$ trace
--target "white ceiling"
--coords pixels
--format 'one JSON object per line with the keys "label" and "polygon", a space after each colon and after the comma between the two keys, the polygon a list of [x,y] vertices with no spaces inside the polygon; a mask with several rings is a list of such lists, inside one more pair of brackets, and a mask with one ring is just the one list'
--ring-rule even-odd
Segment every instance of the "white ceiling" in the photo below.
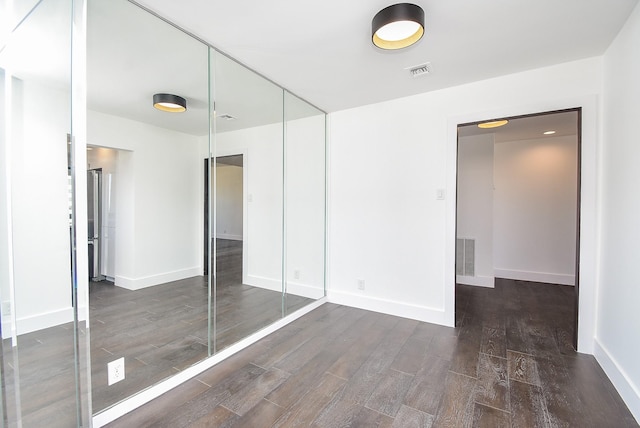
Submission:
{"label": "white ceiling", "polygon": [[[330,112],[420,93],[502,75],[603,54],[639,0],[416,0],[426,13],[426,34],[418,44],[401,51],[387,52],[378,50],[370,42],[371,19],[377,11],[393,3],[388,0],[329,0],[310,2],[295,0],[247,1],[174,0],[137,0],[140,4],[150,9],[326,111]],[[426,62],[431,62],[432,73],[418,78],[410,78],[406,68]]]}

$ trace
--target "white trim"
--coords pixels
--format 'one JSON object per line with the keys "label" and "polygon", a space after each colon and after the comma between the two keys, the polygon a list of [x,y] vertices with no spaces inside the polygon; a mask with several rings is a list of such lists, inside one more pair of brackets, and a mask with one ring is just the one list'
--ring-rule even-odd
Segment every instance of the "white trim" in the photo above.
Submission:
{"label": "white trim", "polygon": [[[306,284],[298,282],[287,281],[287,294],[295,295],[315,299],[324,297],[323,285],[315,286],[310,284]],[[243,284],[269,290],[278,292],[282,292],[282,281],[275,279],[253,275],[247,275],[247,281]]]}
{"label": "white trim", "polygon": [[607,376],[611,381],[625,403],[633,415],[637,422],[640,422],[640,388],[635,384],[622,367],[613,357],[603,344],[602,345],[596,337],[594,340],[594,355],[596,359],[601,366]]}
{"label": "white trim", "polygon": [[501,278],[517,280],[537,282],[555,284],[568,285],[575,286],[575,275],[540,272],[520,271],[516,270],[500,269],[495,268],[494,271],[494,276],[497,278]]}
{"label": "white trim", "polygon": [[245,276],[246,280],[242,284],[279,292],[282,292],[282,281],[278,279],[269,278],[255,275],[246,274]]}
{"label": "white trim", "polygon": [[324,288],[322,284],[318,285],[307,284],[298,282],[287,281],[287,295],[294,295],[314,299],[318,299],[324,297]]}
{"label": "white trim", "polygon": [[446,325],[446,312],[441,309],[437,309],[424,306],[414,305],[403,302],[394,301],[340,291],[332,291],[330,288],[327,292],[327,301],[333,303],[396,316],[437,324]]}
{"label": "white trim", "polygon": [[[16,334],[19,335],[25,334],[53,327],[72,322],[74,318],[73,308],[71,307],[61,309],[33,315],[16,319]],[[11,319],[3,320],[3,335],[2,339],[6,339],[11,337]]]}
{"label": "white trim", "polygon": [[115,285],[133,291],[161,284],[202,275],[202,266],[196,266],[190,268],[162,273],[145,277],[133,278],[117,275],[115,278]]}
{"label": "white trim", "polygon": [[599,101],[596,94],[552,100],[546,100],[519,106],[506,106],[499,109],[473,112],[457,116],[450,116],[447,120],[446,195],[445,254],[445,299],[444,304],[446,325],[454,326],[455,316],[455,253],[456,235],[455,230],[456,214],[457,158],[457,128],[458,124],[480,121],[497,117],[508,117],[575,108],[582,108],[581,153],[580,244],[580,284],[578,322],[578,352],[593,354],[596,319],[596,286],[598,262],[597,256],[598,226],[598,178],[599,174],[597,153],[600,145],[598,132],[599,116]]}
{"label": "white trim", "polygon": [[218,239],[223,239],[230,240],[241,241],[243,240],[243,236],[242,235],[232,234],[219,234],[215,237]]}
{"label": "white trim", "polygon": [[105,410],[93,416],[93,427],[98,428],[107,424],[145,404],[214,366],[229,357],[288,324],[325,303],[327,299],[323,298],[318,300],[283,318],[212,356],[183,370],[175,375],[148,388],[129,398],[124,400]]}
{"label": "white trim", "polygon": [[468,276],[456,275],[456,283],[466,285],[483,287],[490,288],[495,288],[495,277],[491,276]]}

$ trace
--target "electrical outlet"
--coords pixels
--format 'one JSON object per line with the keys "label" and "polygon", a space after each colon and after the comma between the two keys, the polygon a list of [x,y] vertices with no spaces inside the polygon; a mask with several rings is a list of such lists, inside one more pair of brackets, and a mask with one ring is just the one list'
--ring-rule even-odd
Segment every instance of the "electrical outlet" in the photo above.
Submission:
{"label": "electrical outlet", "polygon": [[294,272],[294,279],[299,280],[300,278],[300,271],[299,269],[295,269]]}
{"label": "electrical outlet", "polygon": [[2,315],[5,316],[11,315],[11,302],[7,301],[6,302],[2,302]]}
{"label": "electrical outlet", "polygon": [[124,357],[123,357],[108,363],[108,385],[111,385],[125,379],[125,366]]}
{"label": "electrical outlet", "polygon": [[365,280],[363,279],[358,279],[357,282],[357,286],[359,290],[365,290]]}

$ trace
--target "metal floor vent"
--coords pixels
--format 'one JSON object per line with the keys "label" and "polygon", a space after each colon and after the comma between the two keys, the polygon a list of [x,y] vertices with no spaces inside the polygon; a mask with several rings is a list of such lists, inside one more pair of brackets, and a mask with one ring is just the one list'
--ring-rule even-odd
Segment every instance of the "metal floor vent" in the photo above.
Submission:
{"label": "metal floor vent", "polygon": [[463,276],[475,276],[475,239],[458,238],[456,241],[456,275]]}

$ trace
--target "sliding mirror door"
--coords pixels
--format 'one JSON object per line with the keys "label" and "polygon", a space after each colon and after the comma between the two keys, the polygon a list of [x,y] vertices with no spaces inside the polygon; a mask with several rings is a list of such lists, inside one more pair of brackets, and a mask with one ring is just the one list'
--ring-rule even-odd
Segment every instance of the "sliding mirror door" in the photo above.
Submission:
{"label": "sliding mirror door", "polygon": [[[91,0],[88,5],[88,70],[87,169],[96,177],[95,207],[96,217],[95,254],[98,259],[90,284],[93,408],[96,413],[208,357],[208,287],[204,271],[202,238],[204,234],[204,172],[201,163],[208,153],[209,123],[208,47],[126,0]],[[186,99],[186,112],[170,112],[153,108],[154,94],[168,94]]]}
{"label": "sliding mirror door", "polygon": [[86,336],[86,281],[78,280],[74,269],[76,232],[74,228],[74,204],[75,136],[72,124],[76,118],[74,111],[84,109],[83,105],[73,106],[72,76],[72,40],[82,28],[82,21],[74,21],[74,11],[81,15],[82,3],[65,0],[44,0],[40,2],[3,2],[2,7],[2,39],[0,43],[0,153],[0,300],[2,345],[0,351],[0,374],[2,385],[2,426],[43,427],[62,427],[88,425],[89,413],[84,340]]}
{"label": "sliding mirror door", "polygon": [[212,231],[214,254],[214,313],[212,319],[212,337],[214,353],[282,318],[283,238],[283,92],[281,88],[234,61],[212,49],[212,69],[213,73],[212,98],[215,102],[215,117],[211,167],[213,207]]}
{"label": "sliding mirror door", "polygon": [[285,298],[282,310],[287,314],[316,299],[323,297],[325,293],[325,168],[325,114],[321,111],[285,90],[284,106],[285,118],[285,202],[284,206],[285,220]]}

